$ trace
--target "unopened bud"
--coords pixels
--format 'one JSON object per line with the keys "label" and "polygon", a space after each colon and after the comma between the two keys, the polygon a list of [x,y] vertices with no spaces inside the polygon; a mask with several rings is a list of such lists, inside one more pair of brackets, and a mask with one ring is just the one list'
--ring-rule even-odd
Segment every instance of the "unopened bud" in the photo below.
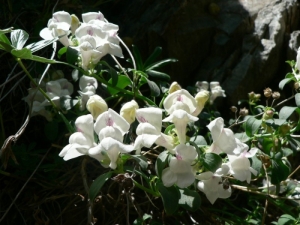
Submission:
{"label": "unopened bud", "polygon": [[134,122],[135,120],[136,113],[136,109],[140,108],[139,107],[136,101],[135,100],[131,100],[130,102],[125,103],[122,107],[120,111],[120,115],[130,124]]}
{"label": "unopened bud", "polygon": [[296,90],[299,89],[300,85],[299,82],[295,82],[294,85],[294,87]]}
{"label": "unopened bud", "polygon": [[272,98],[275,99],[279,99],[280,97],[280,93],[278,92],[273,92],[272,94]]}
{"label": "unopened bud", "polygon": [[230,109],[233,113],[236,113],[237,111],[237,107],[235,106],[231,106]]}
{"label": "unopened bud", "polygon": [[80,22],[77,16],[73,14],[71,16],[71,29],[72,35],[75,35],[75,32],[78,27],[79,27],[80,23]]}
{"label": "unopened bud", "polygon": [[252,92],[248,93],[248,96],[250,100],[254,99],[255,98],[255,94],[252,90]]}
{"label": "unopened bud", "polygon": [[106,111],[107,111],[108,107],[106,101],[105,103],[104,99],[97,95],[92,95],[87,102],[86,106],[87,110],[91,113],[95,121],[99,115]]}
{"label": "unopened bud", "polygon": [[264,90],[264,96],[268,98],[272,96],[272,89],[268,88],[267,88],[265,89]]}
{"label": "unopened bud", "polygon": [[181,90],[181,86],[176,82],[173,82],[170,86],[169,90],[169,94],[170,94],[178,90]]}
{"label": "unopened bud", "polygon": [[274,118],[273,117],[274,113],[272,110],[268,110],[264,112],[266,113],[263,114],[263,119],[266,120]]}
{"label": "unopened bud", "polygon": [[247,110],[244,106],[244,108],[240,109],[239,115],[242,116],[247,116],[249,112],[248,113],[248,108]]}
{"label": "unopened bud", "polygon": [[200,113],[203,109],[205,105],[205,104],[209,98],[209,91],[203,90],[199,91],[195,97],[195,99],[197,104],[197,108],[196,109],[193,113],[194,116],[196,116],[200,114]]}

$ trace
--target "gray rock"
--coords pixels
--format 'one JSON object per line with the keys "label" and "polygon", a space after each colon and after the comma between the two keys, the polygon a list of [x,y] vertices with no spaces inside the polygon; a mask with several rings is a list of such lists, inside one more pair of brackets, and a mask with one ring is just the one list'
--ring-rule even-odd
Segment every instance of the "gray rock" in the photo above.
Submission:
{"label": "gray rock", "polygon": [[[167,70],[171,77],[183,86],[194,84],[197,81],[219,81],[226,92],[228,104],[236,104],[239,99],[247,98],[248,92],[253,91],[260,93],[273,82],[279,82],[284,76],[283,70],[287,57],[293,57],[298,44],[299,33],[289,34],[299,28],[299,12],[297,0],[192,0],[186,1],[160,0],[130,1],[124,9],[126,17],[120,19],[120,36],[126,36],[131,37],[141,50],[143,55],[148,56],[156,46],[163,46],[164,57],[171,57],[176,58],[180,61],[169,66]],[[135,14],[136,10],[143,13]]]}

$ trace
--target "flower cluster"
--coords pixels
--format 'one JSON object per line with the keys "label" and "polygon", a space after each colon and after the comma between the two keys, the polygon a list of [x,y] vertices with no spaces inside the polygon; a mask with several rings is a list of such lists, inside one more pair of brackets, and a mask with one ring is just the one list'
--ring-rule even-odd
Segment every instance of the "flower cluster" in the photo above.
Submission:
{"label": "flower cluster", "polygon": [[60,11],[53,14],[53,17],[48,22],[48,26],[39,33],[41,37],[46,40],[50,40],[58,36],[60,41],[65,46],[70,47],[79,52],[80,59],[77,64],[85,70],[93,69],[103,56],[110,54],[119,57],[123,57],[122,50],[119,45],[119,40],[117,34],[119,28],[118,25],[106,22],[105,18],[101,12],[91,12],[82,14],[82,22],[80,22],[76,16],[63,11]]}
{"label": "flower cluster", "polygon": [[204,91],[208,91],[210,88],[210,98],[209,100],[210,104],[213,104],[214,100],[218,97],[226,97],[225,92],[220,85],[220,83],[216,81],[211,82],[209,83],[206,81],[198,81],[195,86],[196,86],[198,92]]}
{"label": "flower cluster", "polygon": [[[73,92],[73,84],[64,78],[61,78],[56,80],[50,81],[46,83],[42,81],[39,87],[44,91],[51,101],[55,104],[57,108],[61,108],[60,99],[62,97],[70,97],[70,96]],[[52,116],[51,112],[46,109],[46,107],[51,105],[48,99],[45,98],[39,90],[38,92],[38,87],[34,85],[36,84],[31,83],[31,87],[28,91],[29,93],[24,99],[24,101],[28,104],[32,111],[31,116],[40,115],[45,117],[48,121],[52,121]],[[36,83],[38,83],[38,80],[35,80]]]}

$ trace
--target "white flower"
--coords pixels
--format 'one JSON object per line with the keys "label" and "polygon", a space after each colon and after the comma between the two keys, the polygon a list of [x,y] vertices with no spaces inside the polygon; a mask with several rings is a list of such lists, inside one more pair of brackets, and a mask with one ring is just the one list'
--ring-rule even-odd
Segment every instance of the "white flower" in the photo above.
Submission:
{"label": "white flower", "polygon": [[230,185],[224,185],[223,181],[221,176],[226,175],[228,174],[228,170],[229,170],[228,166],[226,164],[222,164],[222,167],[218,169],[214,174],[210,171],[202,173],[196,176],[196,178],[200,180],[197,185],[197,187],[200,191],[204,192],[207,198],[211,203],[212,205],[219,198],[227,198],[231,196],[231,190],[232,192]]}
{"label": "white flower", "polygon": [[[54,103],[57,107],[60,107],[60,97],[65,96],[70,96],[73,92],[73,85],[68,81],[64,78],[62,78],[54,81],[50,81],[46,83],[46,93],[48,96]],[[47,101],[49,100],[44,100],[48,103],[45,103],[45,105],[49,105],[51,104]]]}
{"label": "white flower", "polygon": [[[100,162],[104,159],[103,155],[107,155],[110,161],[108,166],[113,169],[117,169],[117,161],[120,153],[128,153],[132,151],[134,146],[126,145],[115,139],[110,137],[106,137],[101,141],[99,145],[89,150],[89,155],[97,159],[97,157]],[[102,165],[105,166],[105,164]]]}
{"label": "white flower", "polygon": [[94,119],[95,121],[99,115],[106,111],[107,111],[108,107],[107,104],[103,98],[98,95],[91,95],[88,100],[86,105],[87,109],[92,115]]}
{"label": "white flower", "polygon": [[138,136],[135,141],[134,146],[135,146],[136,154],[140,154],[141,149],[143,146],[148,148],[150,147],[155,143],[168,149],[169,150],[173,149],[173,141],[172,137],[169,136],[162,133],[161,134],[162,120],[162,110],[158,108],[148,107],[150,108],[146,108],[138,109],[136,111],[136,117],[140,124],[138,126],[136,130],[136,133]]}
{"label": "white flower", "polygon": [[88,155],[88,150],[91,148],[96,146],[96,144],[94,141],[93,116],[89,114],[87,115],[81,116],[76,119],[75,123],[77,130],[78,131],[74,133],[70,136],[69,140],[69,144],[63,148],[59,155],[61,158],[62,156],[64,160],[68,160],[80,156],[84,155]]}
{"label": "white flower", "polygon": [[166,111],[170,114],[176,110],[179,109],[185,110],[187,113],[191,114],[195,111],[197,107],[197,103],[193,96],[187,91],[183,89],[181,89],[174,92],[173,92],[166,97],[163,104]]}
{"label": "white flower", "polygon": [[101,130],[107,126],[110,126],[116,128],[121,132],[122,136],[128,131],[130,126],[128,122],[126,120],[113,110],[109,108],[109,109],[98,116],[94,125],[94,129],[97,134],[98,135],[99,135]]}
{"label": "white flower", "polygon": [[209,150],[209,151],[214,153],[219,154],[222,152],[224,152],[228,154],[232,154],[234,150],[237,146],[234,134],[230,129],[226,128],[224,128],[224,120],[220,117],[212,121],[211,121],[209,125],[207,125],[208,128],[211,132],[213,142]]}
{"label": "white flower", "polygon": [[94,95],[96,92],[98,85],[98,84],[97,80],[93,77],[85,76],[85,75],[81,77],[79,81],[79,87],[81,91],[78,91],[81,96],[80,103],[80,109],[83,110],[86,108],[86,104],[90,96]]}
{"label": "white flower", "polygon": [[45,28],[41,30],[40,35],[43,39],[48,40],[50,40],[56,37],[63,36],[58,40],[65,46],[69,46],[70,42],[69,41],[68,36],[70,32],[69,30],[71,26],[71,23],[72,19],[69,13],[62,11],[61,11],[54,13],[53,16],[48,22],[47,28]]}
{"label": "white flower", "polygon": [[247,150],[242,153],[238,156],[234,155],[228,155],[229,162],[228,164],[230,168],[230,173],[237,179],[241,181],[247,181],[247,183],[250,183],[251,177],[251,173],[255,175],[256,176],[258,172],[251,167],[250,162],[248,158],[250,158],[254,156],[258,150],[257,148],[253,148],[248,151],[247,153]]}
{"label": "white flower", "polygon": [[213,104],[213,101],[218,97],[226,97],[225,92],[220,85],[219,82],[210,82],[210,91],[211,89],[210,103]]}
{"label": "white flower", "polygon": [[203,90],[204,90],[208,91],[209,87],[209,85],[207,81],[197,81],[195,85],[197,87],[197,91],[199,92]]}
{"label": "white flower", "polygon": [[180,109],[176,109],[178,110],[173,111],[170,116],[166,117],[163,121],[164,122],[170,122],[174,123],[176,131],[177,131],[177,135],[181,144],[184,144],[186,140],[186,127],[189,122],[194,122],[198,120],[198,117],[193,116],[184,110]]}
{"label": "white flower", "polygon": [[134,122],[135,121],[136,111],[136,110],[140,108],[135,100],[131,100],[130,102],[125,103],[122,107],[120,111],[120,115],[130,124]]}
{"label": "white flower", "polygon": [[[119,41],[117,37],[118,26],[111,24],[107,23],[105,29],[104,29],[97,24],[89,23],[83,23],[76,31],[75,33],[76,37],[79,41],[79,43],[81,43],[85,40],[89,40],[88,41],[95,49],[96,50],[100,52],[104,55],[106,54],[110,54],[114,55],[118,57],[123,57],[122,51],[119,45]],[[88,37],[92,37],[93,41],[91,41],[92,39],[87,39]]]}
{"label": "white flower", "polygon": [[192,165],[197,156],[197,154],[196,149],[192,146],[188,146],[184,144],[180,144],[174,149],[176,153],[176,157],[172,156],[169,163],[169,167],[164,169],[162,172],[162,178],[163,184],[167,187],[169,187],[175,184],[180,188],[185,188],[189,186],[193,183],[195,179],[194,174],[192,169]]}

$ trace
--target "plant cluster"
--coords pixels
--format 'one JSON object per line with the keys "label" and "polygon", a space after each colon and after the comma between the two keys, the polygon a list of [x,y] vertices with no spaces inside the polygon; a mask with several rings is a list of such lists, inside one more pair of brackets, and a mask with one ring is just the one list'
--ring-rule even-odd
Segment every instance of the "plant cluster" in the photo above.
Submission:
{"label": "plant cluster", "polygon": [[[163,66],[177,60],[171,59],[156,61],[162,50],[159,46],[144,62],[137,47],[133,46],[131,52],[118,36],[119,26],[108,22],[101,12],[82,13],[82,22],[75,16],[63,11],[54,13],[47,26],[39,32],[43,40],[25,46],[29,36],[24,30],[8,28],[0,31],[0,49],[12,55],[31,81],[28,95],[23,99],[29,107],[28,121],[33,116],[43,116],[49,123],[48,127],[57,126],[57,121],[64,123],[69,137],[68,143],[61,147],[58,155],[67,161],[82,157],[81,170],[83,184],[88,200],[86,221],[90,224],[96,223],[96,217],[93,213],[97,203],[102,197],[102,191],[105,187],[109,189],[115,183],[119,183],[128,210],[125,216],[126,224],[157,224],[161,224],[152,210],[142,213],[133,195],[136,189],[145,194],[150,202],[161,198],[166,215],[172,215],[179,212],[189,213],[213,210],[216,219],[207,218],[208,224],[262,224],[267,221],[279,225],[300,223],[299,211],[300,185],[299,180],[293,178],[299,168],[296,162],[291,162],[292,157],[297,155],[300,146],[297,133],[300,128],[299,112],[300,98],[299,88],[300,52],[296,61],[289,62],[293,70],[279,84],[280,89],[290,82],[294,82],[292,97],[277,103],[281,93],[273,92],[269,87],[264,90],[267,105],[258,105],[262,95],[251,92],[248,99],[240,102],[249,108],[230,107],[236,117],[226,123],[213,106],[216,98],[226,96],[219,83],[202,81],[187,90],[183,88],[176,82],[169,84],[170,76],[158,70]],[[266,205],[255,204],[259,213],[252,213],[247,209],[240,209],[230,200],[239,197],[238,193],[246,192],[255,203],[255,196]],[[34,77],[29,71],[23,61],[33,61],[47,65],[41,77]],[[101,172],[92,183],[88,182],[86,169],[92,158]],[[47,58],[34,54],[49,45],[53,45],[53,55]],[[20,132],[5,141],[1,151],[11,147],[12,142],[18,140]],[[269,208],[274,206],[281,209],[279,216],[268,218]],[[132,206],[138,213],[138,218],[130,218],[129,210]],[[49,73],[50,65],[61,65],[62,69]],[[281,106],[291,99],[295,99],[296,106]],[[214,209],[215,203],[223,202],[223,213],[218,212],[220,205]],[[201,223],[190,214],[189,219],[195,223]],[[232,210],[238,210],[241,216],[235,216]],[[51,138],[53,130],[49,129],[47,135]],[[58,42],[64,46],[57,50]],[[124,55],[128,55],[129,59],[125,62]],[[117,64],[112,67],[110,59]],[[66,77],[69,68],[73,69]]]}

